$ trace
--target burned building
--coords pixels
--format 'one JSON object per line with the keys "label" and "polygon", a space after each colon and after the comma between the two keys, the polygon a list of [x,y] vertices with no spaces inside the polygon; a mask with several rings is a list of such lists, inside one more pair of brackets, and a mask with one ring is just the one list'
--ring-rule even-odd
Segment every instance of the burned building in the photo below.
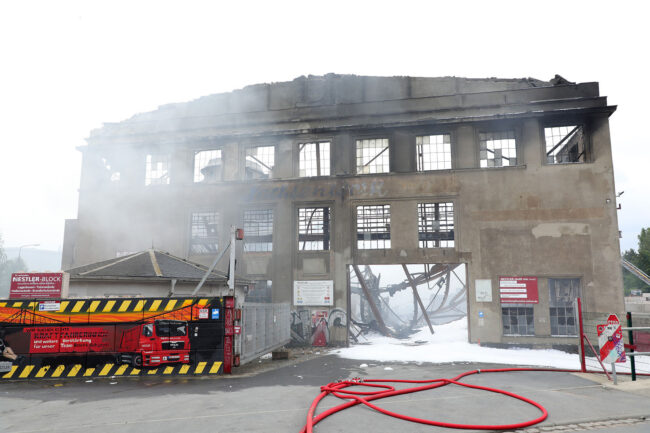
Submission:
{"label": "burned building", "polygon": [[[577,343],[573,301],[579,295],[587,312],[622,312],[623,300],[614,182],[608,119],[615,110],[599,92],[598,83],[572,83],[558,76],[548,82],[535,79],[489,79],[352,76],[331,74],[298,78],[290,82],[261,84],[171,105],[93,130],[84,147],[78,218],[66,222],[62,268],[67,269],[153,247],[207,265],[227,243],[231,224],[245,229],[244,247],[237,251],[237,273],[257,282],[249,296],[258,301],[290,302],[297,313],[316,309],[336,314],[340,326],[352,312],[351,277],[354,265],[418,265],[463,269],[470,341],[494,344],[557,345]],[[331,342],[345,340],[345,332],[335,332]],[[226,262],[218,269],[226,273]]]}

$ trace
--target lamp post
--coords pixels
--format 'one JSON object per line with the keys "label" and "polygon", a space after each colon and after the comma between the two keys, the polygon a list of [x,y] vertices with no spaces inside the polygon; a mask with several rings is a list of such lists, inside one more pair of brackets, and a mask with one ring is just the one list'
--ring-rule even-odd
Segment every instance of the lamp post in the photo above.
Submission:
{"label": "lamp post", "polygon": [[18,260],[20,260],[21,256],[21,252],[22,248],[27,247],[31,247],[40,246],[40,244],[25,244],[27,245],[22,245],[19,247]]}

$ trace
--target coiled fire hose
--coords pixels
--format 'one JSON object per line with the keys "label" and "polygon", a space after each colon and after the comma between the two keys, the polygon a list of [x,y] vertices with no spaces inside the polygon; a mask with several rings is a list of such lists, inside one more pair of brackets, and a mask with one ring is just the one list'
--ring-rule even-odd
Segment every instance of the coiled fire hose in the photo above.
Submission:
{"label": "coiled fire hose", "polygon": [[[321,392],[313,401],[308,412],[305,426],[301,429],[301,433],[313,433],[313,426],[324,419],[336,413],[356,405],[362,404],[380,413],[407,421],[434,426],[457,429],[494,430],[516,430],[537,424],[547,419],[548,413],[542,405],[528,398],[504,390],[459,382],[461,379],[474,374],[530,371],[580,373],[582,370],[562,369],[528,368],[502,368],[500,369],[484,369],[468,371],[450,379],[414,380],[370,380],[357,378],[331,383],[321,388]],[[372,401],[394,396],[429,390],[445,386],[450,384],[505,395],[522,401],[537,408],[541,413],[539,417],[527,421],[510,424],[496,425],[479,425],[454,423],[417,418],[393,412],[375,405]],[[315,415],[318,404],[329,395],[349,401]],[[390,383],[413,384],[419,385],[410,388],[396,389]],[[370,389],[366,391],[348,390],[349,387],[364,387]],[[589,371],[591,373],[601,373],[603,372]]]}

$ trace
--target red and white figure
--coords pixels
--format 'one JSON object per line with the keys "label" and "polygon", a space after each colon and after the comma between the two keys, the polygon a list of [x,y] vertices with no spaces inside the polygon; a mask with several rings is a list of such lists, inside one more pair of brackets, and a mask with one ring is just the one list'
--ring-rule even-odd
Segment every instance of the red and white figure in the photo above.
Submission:
{"label": "red and white figure", "polygon": [[600,352],[600,358],[603,363],[626,363],[626,356],[624,348],[623,334],[620,322],[617,316],[613,314],[608,317],[606,324],[597,325],[598,340]]}

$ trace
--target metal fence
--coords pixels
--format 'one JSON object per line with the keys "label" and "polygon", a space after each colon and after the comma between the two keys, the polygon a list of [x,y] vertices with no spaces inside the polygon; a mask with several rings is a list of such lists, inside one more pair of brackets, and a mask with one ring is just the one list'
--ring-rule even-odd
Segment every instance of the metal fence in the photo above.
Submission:
{"label": "metal fence", "polygon": [[262,355],[290,343],[290,305],[287,303],[269,304],[255,303],[245,303],[243,307],[242,318],[241,345],[241,363],[243,364],[251,361]]}
{"label": "metal fence", "polygon": [[[632,313],[627,315],[619,312],[618,317],[621,323],[626,350],[628,354],[626,363],[616,364],[616,371],[627,373],[650,374],[650,356],[644,355],[648,350],[648,332],[637,328],[650,326],[650,314]],[[583,319],[583,336],[586,337],[584,349],[585,359],[585,366],[587,370],[602,371],[603,367],[599,360],[598,334],[596,328],[597,324],[606,324],[609,314],[589,312],[583,309],[582,313]],[[629,347],[630,339],[630,334],[632,333],[636,351]],[[635,351],[644,353],[642,354],[629,356],[630,353]],[[611,371],[610,364],[604,366],[607,371]],[[590,342],[593,348],[588,345],[586,341]],[[628,331],[633,324],[634,329]]]}

